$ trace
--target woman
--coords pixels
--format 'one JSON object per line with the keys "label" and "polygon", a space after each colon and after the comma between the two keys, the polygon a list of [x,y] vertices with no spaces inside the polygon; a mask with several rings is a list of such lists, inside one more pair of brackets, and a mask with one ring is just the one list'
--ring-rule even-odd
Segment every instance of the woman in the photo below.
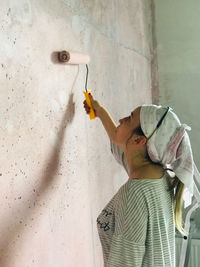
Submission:
{"label": "woman", "polygon": [[[186,125],[181,123],[175,113],[169,108],[153,105],[144,105],[137,108],[127,117],[119,120],[120,125],[117,127],[106,110],[90,95],[91,103],[97,117],[99,117],[111,141],[111,150],[118,162],[123,165],[127,172],[129,177],[128,181],[122,186],[102,211],[97,220],[97,224],[100,240],[102,245],[104,261],[104,267],[175,267],[175,226],[183,234],[181,209],[184,185],[193,193],[193,160],[191,147],[188,135],[185,130],[190,128]],[[90,109],[84,100],[84,106],[87,113],[89,113]]]}

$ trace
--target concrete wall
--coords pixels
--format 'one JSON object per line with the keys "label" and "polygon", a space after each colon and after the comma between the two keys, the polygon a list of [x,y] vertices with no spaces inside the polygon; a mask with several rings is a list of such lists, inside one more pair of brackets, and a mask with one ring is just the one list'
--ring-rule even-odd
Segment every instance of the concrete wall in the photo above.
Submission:
{"label": "concrete wall", "polygon": [[96,218],[110,198],[127,179],[126,173],[115,161],[110,152],[109,140],[98,118],[90,122],[83,107],[84,96],[83,94],[86,70],[85,66],[71,66],[55,64],[51,57],[54,51],[66,50],[86,53],[90,55],[88,88],[92,90],[94,97],[105,106],[116,121],[128,114],[139,105],[151,102],[151,21],[149,1],[79,0],[53,0],[2,0],[0,12],[0,69],[0,94],[1,98],[0,115],[1,124],[0,129],[1,150],[0,157],[0,185],[1,189],[0,200],[1,204],[0,215],[0,267],[26,267],[31,266],[44,267],[97,267],[103,266],[102,252],[96,226]]}
{"label": "concrete wall", "polygon": [[155,4],[155,23],[157,43],[158,72],[159,94],[159,103],[165,105],[170,105],[178,115],[180,117],[181,121],[191,126],[192,130],[189,134],[191,138],[192,146],[196,162],[196,163],[200,169],[200,159],[199,155],[200,143],[199,139],[200,125],[200,121],[198,116],[199,108],[200,90],[199,92],[200,76],[200,49],[199,51],[200,41],[199,31],[200,23],[199,16],[200,6],[200,2],[194,0],[190,1],[185,0],[179,1],[170,0],[164,1],[154,0]]}
{"label": "concrete wall", "polygon": [[[182,123],[186,123],[193,129],[188,133],[190,137],[195,163],[200,171],[200,145],[199,134],[200,130],[199,107],[200,93],[199,89],[200,79],[200,38],[199,33],[200,21],[199,17],[200,7],[200,2],[196,1],[189,1],[185,0],[179,1],[170,0],[166,1],[154,0],[155,15],[154,19],[155,23],[156,47],[157,56],[158,78],[159,96],[157,102],[162,105],[171,106],[179,117]],[[191,216],[195,218],[195,222],[199,228],[199,234],[200,232],[200,211],[199,209]]]}

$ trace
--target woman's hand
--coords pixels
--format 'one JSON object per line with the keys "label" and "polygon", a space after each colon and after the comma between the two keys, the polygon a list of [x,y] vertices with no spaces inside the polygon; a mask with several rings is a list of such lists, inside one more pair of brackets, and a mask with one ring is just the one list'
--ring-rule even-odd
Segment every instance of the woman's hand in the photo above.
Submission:
{"label": "woman's hand", "polygon": [[[117,127],[109,114],[105,108],[98,103],[98,101],[94,100],[91,94],[89,92],[89,96],[91,101],[91,105],[95,113],[96,117],[99,117],[110,139],[115,143],[116,135],[116,131]],[[87,104],[86,100],[83,101],[85,110],[88,115],[90,111],[90,108]]]}
{"label": "woman's hand", "polygon": [[[89,95],[92,107],[95,113],[96,117],[100,117],[98,116],[101,106],[98,101],[94,100],[91,94],[89,92]],[[87,103],[85,99],[84,102],[83,100],[85,110],[88,115],[90,112],[90,108]]]}

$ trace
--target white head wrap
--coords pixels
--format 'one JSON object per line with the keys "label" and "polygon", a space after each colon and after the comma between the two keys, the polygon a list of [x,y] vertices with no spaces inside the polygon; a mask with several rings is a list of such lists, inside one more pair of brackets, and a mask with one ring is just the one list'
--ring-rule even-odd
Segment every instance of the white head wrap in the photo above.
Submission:
{"label": "white head wrap", "polygon": [[141,127],[146,137],[150,137],[147,142],[147,149],[149,156],[153,162],[158,162],[164,166],[164,168],[171,168],[175,174],[183,184],[187,187],[191,194],[193,194],[194,184],[193,176],[194,172],[193,158],[191,146],[189,137],[186,130],[191,130],[191,128],[185,124],[182,124],[176,114],[175,114],[170,107],[169,110],[158,129],[154,132],[158,123],[164,114],[166,112],[167,108],[161,106],[153,105],[148,105],[144,104],[146,105],[142,105],[140,113],[140,119]]}

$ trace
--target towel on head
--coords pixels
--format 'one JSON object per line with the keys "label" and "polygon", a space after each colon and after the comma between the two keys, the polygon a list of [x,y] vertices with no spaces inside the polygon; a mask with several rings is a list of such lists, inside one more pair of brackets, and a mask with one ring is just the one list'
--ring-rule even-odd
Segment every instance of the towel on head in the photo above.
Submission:
{"label": "towel on head", "polygon": [[[182,124],[177,116],[172,110],[171,107],[162,122],[155,132],[155,130],[158,123],[166,111],[165,107],[154,105],[148,105],[144,104],[146,105],[142,105],[140,113],[140,121],[141,127],[146,137],[150,137],[147,141],[147,149],[149,156],[153,162],[156,162],[162,164],[164,168],[168,168],[172,169],[175,174],[179,179],[186,187],[189,191],[192,196],[193,194],[194,181],[193,179],[194,171],[193,160],[193,156],[190,141],[188,134],[185,130],[191,130],[191,128],[185,124]],[[151,136],[152,132],[154,134]]]}

